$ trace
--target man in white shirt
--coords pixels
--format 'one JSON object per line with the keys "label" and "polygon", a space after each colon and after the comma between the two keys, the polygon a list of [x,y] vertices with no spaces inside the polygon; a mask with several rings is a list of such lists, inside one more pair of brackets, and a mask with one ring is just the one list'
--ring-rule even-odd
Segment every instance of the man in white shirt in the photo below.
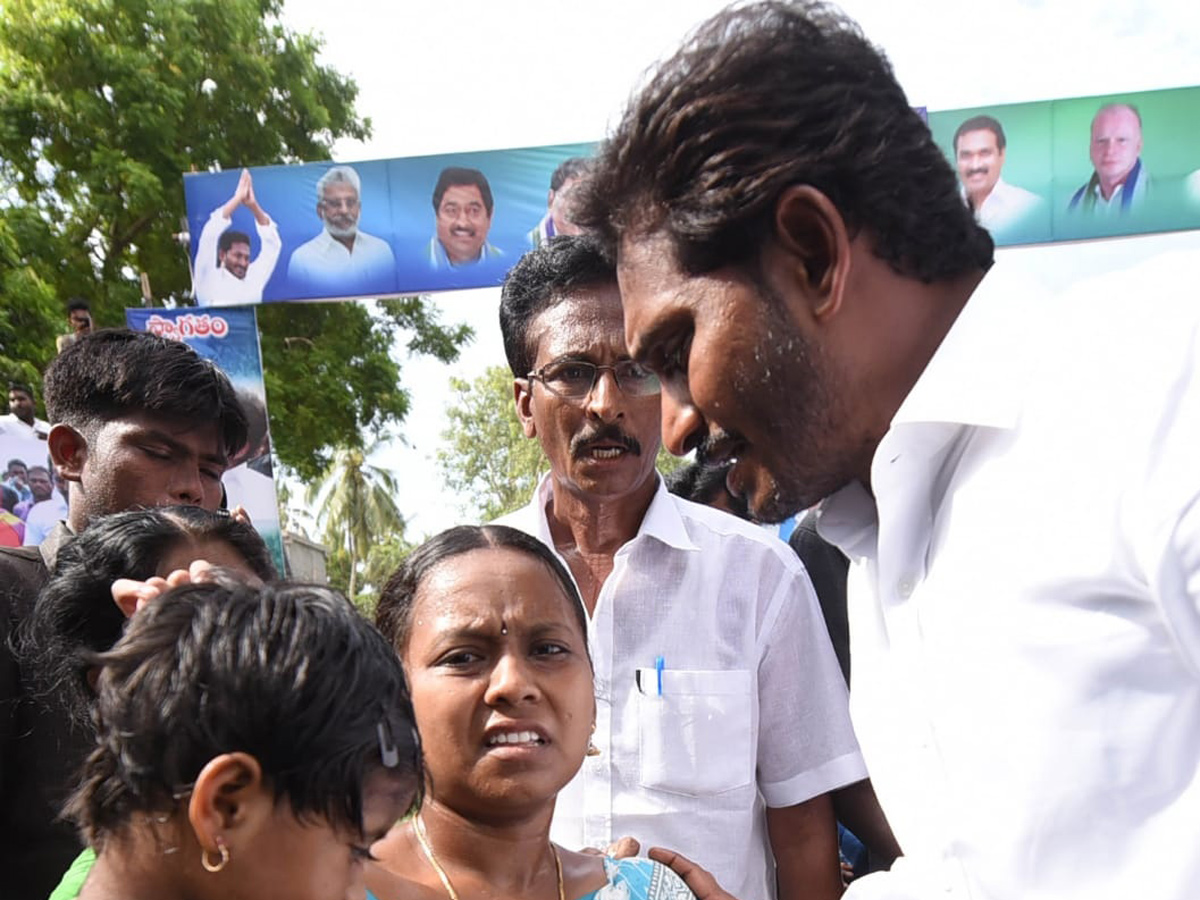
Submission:
{"label": "man in white shirt", "polygon": [[18,513],[24,512],[23,518],[26,525],[23,541],[24,546],[37,546],[52,532],[59,521],[67,519],[68,507],[64,497],[55,490],[50,473],[44,466],[34,466],[29,469],[29,483],[33,496],[33,502],[29,508]]}
{"label": "man in white shirt", "polygon": [[351,166],[337,165],[327,170],[318,181],[316,212],[323,224],[322,232],[299,247],[292,253],[288,266],[288,279],[296,287],[320,296],[339,297],[394,291],[396,278],[394,256],[387,242],[358,229],[361,212],[361,179]]}
{"label": "man in white shirt", "polygon": [[1024,223],[1044,205],[1041,198],[1029,191],[1004,181],[1001,174],[1005,162],[1007,141],[1002,125],[993,116],[979,115],[962,122],[954,134],[953,147],[963,196],[981,225],[998,237],[1002,237]]}
{"label": "man in white shirt", "polygon": [[[671,450],[736,461],[726,481],[759,518],[776,518],[826,498],[819,529],[849,555],[853,712],[872,781],[906,856],[891,870],[852,883],[847,897],[969,900],[1195,899],[1200,872],[1200,465],[1200,310],[1193,287],[1194,259],[1167,260],[1049,297],[992,265],[992,242],[959,199],[953,173],[877,50],[841,14],[806,4],[737,7],[716,16],[650,79],[601,153],[580,216],[616,255],[630,352],[662,380],[664,440]],[[1131,318],[1130,299],[1150,296],[1154,304]]]}
{"label": "man in white shirt", "polygon": [[49,432],[49,423],[34,416],[36,408],[32,392],[27,385],[11,382],[8,392],[9,415],[0,416],[0,433],[18,437],[45,440]]}
{"label": "man in white shirt", "polygon": [[605,846],[624,835],[685,851],[710,869],[743,900],[837,896],[840,891],[835,827],[828,792],[866,777],[846,710],[845,688],[809,580],[789,547],[750,523],[670,495],[653,467],[660,439],[658,379],[630,359],[624,344],[621,304],[612,267],[586,238],[560,237],[523,257],[507,278],[501,300],[501,325],[514,382],[516,408],[527,437],[538,438],[551,469],[529,506],[499,520],[538,537],[557,552],[572,573],[589,612],[589,641],[594,661],[598,711],[594,741],[600,751],[558,797],[553,834],[564,846]]}
{"label": "man in white shirt", "polygon": [[[273,272],[281,251],[281,241],[277,226],[256,201],[250,170],[243,169],[235,192],[226,203],[214,210],[201,232],[195,260],[195,285],[197,301],[201,306],[225,306],[261,303],[264,289]],[[252,263],[249,236],[242,232],[231,230],[233,212],[243,204],[254,216],[261,249],[258,256]]]}

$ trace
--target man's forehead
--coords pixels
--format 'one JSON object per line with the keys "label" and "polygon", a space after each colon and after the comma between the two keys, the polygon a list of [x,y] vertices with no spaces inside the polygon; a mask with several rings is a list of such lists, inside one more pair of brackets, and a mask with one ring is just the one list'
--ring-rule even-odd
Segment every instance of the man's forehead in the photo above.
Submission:
{"label": "man's forehead", "polygon": [[451,202],[463,203],[475,201],[482,205],[483,201],[482,193],[478,185],[472,184],[453,184],[448,186],[443,194],[442,205]]}
{"label": "man's forehead", "polygon": [[978,129],[965,132],[959,137],[959,147],[969,144],[975,147],[989,147],[998,148],[998,140],[994,132],[989,129]]}
{"label": "man's forehead", "polygon": [[534,320],[531,330],[539,358],[550,360],[574,352],[580,352],[594,348],[598,344],[618,344],[624,352],[624,325],[620,294],[616,283],[575,288],[561,295],[554,304],[541,312]]}
{"label": "man's forehead", "polygon": [[116,417],[105,422],[102,428],[124,435],[139,436],[155,436],[187,444],[196,448],[199,452],[223,455],[218,424],[212,421],[198,421],[190,418],[161,415],[153,412],[143,411]]}
{"label": "man's forehead", "polygon": [[348,197],[352,199],[357,199],[358,192],[353,185],[348,182],[339,182],[328,182],[323,189],[323,197],[325,200],[338,199]]}
{"label": "man's forehead", "polygon": [[1097,116],[1093,125],[1093,132],[1112,132],[1116,131],[1135,132],[1139,130],[1139,125],[1136,115],[1130,110],[1123,108],[1119,108],[1105,111]]}

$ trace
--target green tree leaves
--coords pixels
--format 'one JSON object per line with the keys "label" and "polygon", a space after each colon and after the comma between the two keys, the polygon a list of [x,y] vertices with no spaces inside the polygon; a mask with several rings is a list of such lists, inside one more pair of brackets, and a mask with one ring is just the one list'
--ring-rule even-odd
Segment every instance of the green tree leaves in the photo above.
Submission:
{"label": "green tree leaves", "polygon": [[[355,82],[318,62],[319,38],[292,32],[280,23],[281,0],[6,0],[0,9],[0,373],[34,382],[54,352],[54,335],[67,330],[63,306],[70,295],[89,299],[97,327],[124,325],[123,308],[142,304],[139,273],[147,272],[154,296],[185,302],[190,283],[186,252],[176,239],[184,212],[183,173],[328,158],[334,139],[367,137],[371,124],[355,114]],[[391,354],[396,338],[409,333],[409,350],[452,360],[471,329],[441,327],[435,311],[418,297],[376,304],[267,305],[259,311],[272,431],[280,461],[310,481],[330,462],[333,445],[361,446],[406,415],[409,399],[398,386],[400,364]]]}

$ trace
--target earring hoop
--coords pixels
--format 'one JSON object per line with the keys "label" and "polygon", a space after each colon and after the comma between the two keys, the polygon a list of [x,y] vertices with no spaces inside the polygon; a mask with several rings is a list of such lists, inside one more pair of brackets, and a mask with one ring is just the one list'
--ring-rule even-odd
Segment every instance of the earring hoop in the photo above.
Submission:
{"label": "earring hoop", "polygon": [[217,836],[215,839],[219,856],[218,862],[214,863],[209,861],[209,849],[202,849],[201,862],[204,869],[210,873],[217,873],[223,870],[230,860],[230,852],[228,848],[221,837]]}

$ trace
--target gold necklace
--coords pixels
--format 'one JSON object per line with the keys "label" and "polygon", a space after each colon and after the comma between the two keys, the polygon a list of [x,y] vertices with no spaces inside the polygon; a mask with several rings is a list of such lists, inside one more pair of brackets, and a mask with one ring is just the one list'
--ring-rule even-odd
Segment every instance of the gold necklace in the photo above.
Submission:
{"label": "gold necklace", "polygon": [[[414,831],[421,849],[437,875],[451,900],[460,900],[459,895],[453,887],[445,870],[436,857],[428,840],[422,818],[419,813],[414,819]],[[560,857],[556,847],[550,843],[556,871],[558,900],[565,900],[563,873]]]}

